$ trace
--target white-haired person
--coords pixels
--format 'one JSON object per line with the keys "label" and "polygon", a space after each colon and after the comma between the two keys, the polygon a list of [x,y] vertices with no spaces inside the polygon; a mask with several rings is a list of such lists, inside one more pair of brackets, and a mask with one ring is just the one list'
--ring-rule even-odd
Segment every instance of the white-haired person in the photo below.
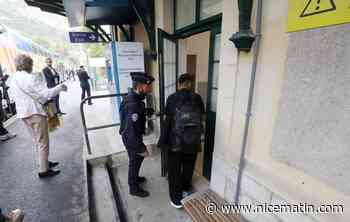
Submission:
{"label": "white-haired person", "polygon": [[39,172],[38,174],[39,178],[51,177],[60,173],[59,170],[52,169],[60,163],[57,162],[49,162],[49,135],[47,115],[43,106],[46,103],[57,96],[63,91],[67,91],[66,85],[60,84],[52,88],[48,88],[40,75],[32,73],[33,69],[33,60],[29,55],[20,54],[15,58],[16,72],[11,78],[11,86],[10,90],[12,97],[16,102],[17,118],[22,119],[32,135],[39,154]]}

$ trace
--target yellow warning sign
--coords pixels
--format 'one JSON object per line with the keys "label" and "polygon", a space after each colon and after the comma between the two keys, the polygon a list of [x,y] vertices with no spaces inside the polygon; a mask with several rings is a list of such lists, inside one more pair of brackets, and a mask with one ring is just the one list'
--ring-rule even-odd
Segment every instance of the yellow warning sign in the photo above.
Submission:
{"label": "yellow warning sign", "polygon": [[350,23],[350,0],[289,0],[289,5],[288,20],[287,31],[290,32],[321,27],[333,25],[346,23]]}

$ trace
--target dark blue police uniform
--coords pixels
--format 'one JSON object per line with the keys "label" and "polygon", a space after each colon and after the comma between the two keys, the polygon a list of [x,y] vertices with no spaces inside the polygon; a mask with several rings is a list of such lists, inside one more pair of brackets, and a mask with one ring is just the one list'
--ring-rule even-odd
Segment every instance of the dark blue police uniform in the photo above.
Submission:
{"label": "dark blue police uniform", "polygon": [[134,92],[130,92],[127,96],[126,101],[126,126],[125,131],[122,135],[123,141],[128,153],[129,159],[129,171],[128,180],[129,186],[131,191],[138,190],[138,185],[137,180],[139,176],[139,171],[144,158],[143,156],[137,155],[146,151],[146,147],[143,141],[143,136],[145,132],[145,125],[146,121],[145,112],[145,103],[143,102],[144,96],[138,94]]}
{"label": "dark blue police uniform", "polygon": [[[140,189],[139,184],[141,177],[139,177],[139,173],[144,157],[139,154],[146,152],[147,148],[143,142],[143,135],[145,134],[146,116],[146,110],[145,103],[142,101],[145,99],[145,95],[140,95],[134,91],[130,91],[126,97],[123,101],[121,106],[123,110],[124,116],[121,116],[123,128],[124,128],[121,133],[123,142],[125,146],[128,153],[129,161],[129,167],[128,182],[131,195],[132,194],[138,194],[144,191]],[[154,79],[150,76],[143,74],[138,73],[136,74],[132,74],[133,81],[139,82],[147,84],[151,84]],[[136,195],[139,196],[147,196],[145,195]]]}

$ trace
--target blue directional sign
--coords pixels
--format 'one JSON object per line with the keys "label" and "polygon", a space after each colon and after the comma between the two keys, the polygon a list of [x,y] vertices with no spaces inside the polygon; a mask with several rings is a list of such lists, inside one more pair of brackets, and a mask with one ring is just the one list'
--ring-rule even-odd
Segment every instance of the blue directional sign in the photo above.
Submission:
{"label": "blue directional sign", "polygon": [[91,32],[69,32],[69,35],[71,43],[94,43],[99,42],[99,37],[97,33]]}

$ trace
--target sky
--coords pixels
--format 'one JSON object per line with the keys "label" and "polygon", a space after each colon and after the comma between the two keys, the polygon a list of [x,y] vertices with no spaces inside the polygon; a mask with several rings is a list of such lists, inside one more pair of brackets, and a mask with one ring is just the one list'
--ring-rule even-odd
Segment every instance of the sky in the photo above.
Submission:
{"label": "sky", "polygon": [[0,0],[0,3],[8,5],[10,10],[15,7],[22,15],[27,16],[34,19],[60,29],[66,30],[69,28],[67,18],[62,16],[44,12],[40,10],[40,9],[36,7],[32,7],[27,5],[24,0]]}

